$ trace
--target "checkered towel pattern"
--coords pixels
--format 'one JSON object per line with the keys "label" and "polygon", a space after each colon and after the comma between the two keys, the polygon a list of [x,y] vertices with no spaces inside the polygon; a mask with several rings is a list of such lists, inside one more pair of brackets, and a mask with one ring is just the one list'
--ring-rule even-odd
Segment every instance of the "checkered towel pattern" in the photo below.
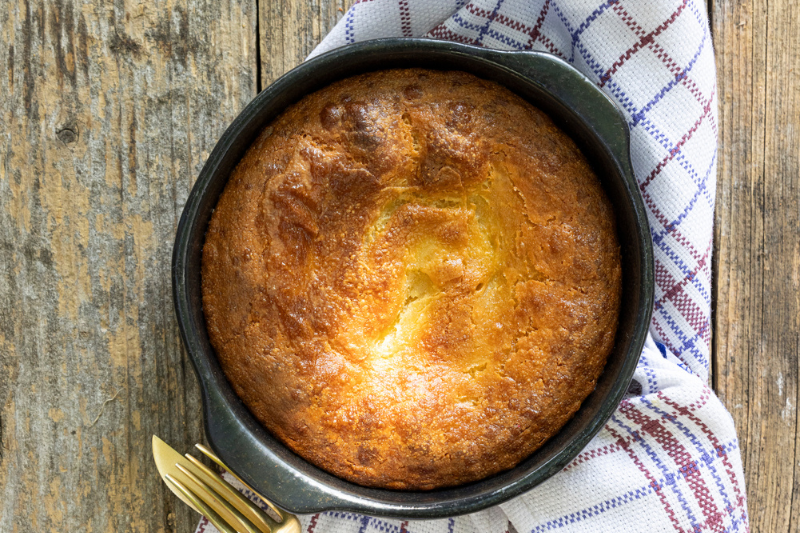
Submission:
{"label": "checkered towel pattern", "polygon": [[[630,125],[632,162],[648,212],[655,250],[656,302],[649,337],[628,395],[604,429],[566,469],[530,492],[497,507],[473,515],[442,520],[412,522],[380,519],[334,511],[300,518],[307,533],[404,533],[505,532],[511,526],[521,533],[556,530],[572,532],[749,531],[742,466],[733,420],[707,385],[710,349],[710,273],[717,151],[716,80],[712,46],[704,3],[694,0],[365,0],[355,3],[311,56],[351,43],[381,37],[430,37],[501,49],[534,49],[557,54],[589,77],[621,107]],[[203,521],[197,531],[214,531]]]}

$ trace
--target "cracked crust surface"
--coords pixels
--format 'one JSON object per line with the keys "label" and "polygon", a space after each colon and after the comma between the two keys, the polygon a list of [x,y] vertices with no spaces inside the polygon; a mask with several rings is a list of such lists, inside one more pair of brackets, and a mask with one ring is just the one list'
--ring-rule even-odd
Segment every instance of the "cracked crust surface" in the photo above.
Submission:
{"label": "cracked crust surface", "polygon": [[611,206],[592,170],[573,142],[545,114],[501,86],[464,73],[409,69],[369,73],[332,84],[293,105],[263,131],[232,174],[209,224],[202,264],[203,304],[211,339],[230,384],[256,417],[277,437],[302,457],[342,478],[367,486],[419,490],[463,484],[513,467],[558,432],[594,388],[615,339],[621,287],[620,255]]}

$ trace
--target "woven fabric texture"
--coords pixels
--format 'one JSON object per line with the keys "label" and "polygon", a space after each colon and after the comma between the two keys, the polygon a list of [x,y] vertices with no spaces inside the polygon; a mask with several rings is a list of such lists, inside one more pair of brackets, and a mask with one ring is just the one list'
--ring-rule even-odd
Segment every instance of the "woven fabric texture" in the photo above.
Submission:
{"label": "woven fabric texture", "polygon": [[[732,418],[707,384],[710,360],[711,310],[711,260],[717,148],[717,102],[714,58],[704,3],[694,0],[421,0],[363,0],[352,6],[311,56],[354,42],[383,37],[429,37],[500,49],[529,49],[545,51],[565,59],[597,84],[624,111],[631,131],[631,160],[648,213],[655,251],[656,299],[650,334],[628,395],[606,426],[567,468],[530,492],[497,507],[473,515],[433,521],[397,521],[334,511],[300,517],[307,533],[453,533],[460,532],[501,533],[513,529],[533,533],[555,530],[569,532],[749,531],[742,463]],[[203,519],[197,531],[215,532]]]}

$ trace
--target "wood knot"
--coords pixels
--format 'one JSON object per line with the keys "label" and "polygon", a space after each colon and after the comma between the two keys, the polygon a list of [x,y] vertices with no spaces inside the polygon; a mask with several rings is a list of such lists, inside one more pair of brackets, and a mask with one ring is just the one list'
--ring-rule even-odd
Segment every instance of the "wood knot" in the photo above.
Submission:
{"label": "wood knot", "polygon": [[56,135],[63,143],[68,145],[77,141],[78,137],[78,132],[77,127],[73,126],[64,126],[56,130]]}

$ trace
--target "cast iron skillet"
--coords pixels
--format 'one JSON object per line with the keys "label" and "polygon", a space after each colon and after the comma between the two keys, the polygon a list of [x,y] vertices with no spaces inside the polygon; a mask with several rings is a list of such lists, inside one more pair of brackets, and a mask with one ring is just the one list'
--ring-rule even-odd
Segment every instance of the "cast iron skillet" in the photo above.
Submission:
{"label": "cast iron skillet", "polygon": [[[437,518],[475,512],[521,494],[559,471],[579,453],[609,418],[626,392],[645,340],[653,304],[653,253],[646,215],[629,160],[629,134],[625,120],[612,102],[588,79],[559,58],[538,52],[502,52],[449,42],[415,39],[383,39],[346,46],[302,63],[259,94],[231,124],[214,149],[190,193],[178,227],[173,258],[173,286],[175,307],[182,337],[200,381],[208,442],[224,463],[266,497],[289,511],[300,513],[339,510],[410,519]],[[445,70],[461,70],[498,82],[548,113],[578,144],[592,164],[614,206],[623,260],[623,290],[620,322],[614,348],[596,388],[561,431],[514,469],[466,485],[425,492],[394,491],[367,488],[339,479],[306,462],[270,435],[236,396],[221,370],[207,333],[201,302],[201,253],[208,221],[229,175],[261,129],[285,109],[305,95],[342,78],[369,71],[402,67],[420,67]]]}

